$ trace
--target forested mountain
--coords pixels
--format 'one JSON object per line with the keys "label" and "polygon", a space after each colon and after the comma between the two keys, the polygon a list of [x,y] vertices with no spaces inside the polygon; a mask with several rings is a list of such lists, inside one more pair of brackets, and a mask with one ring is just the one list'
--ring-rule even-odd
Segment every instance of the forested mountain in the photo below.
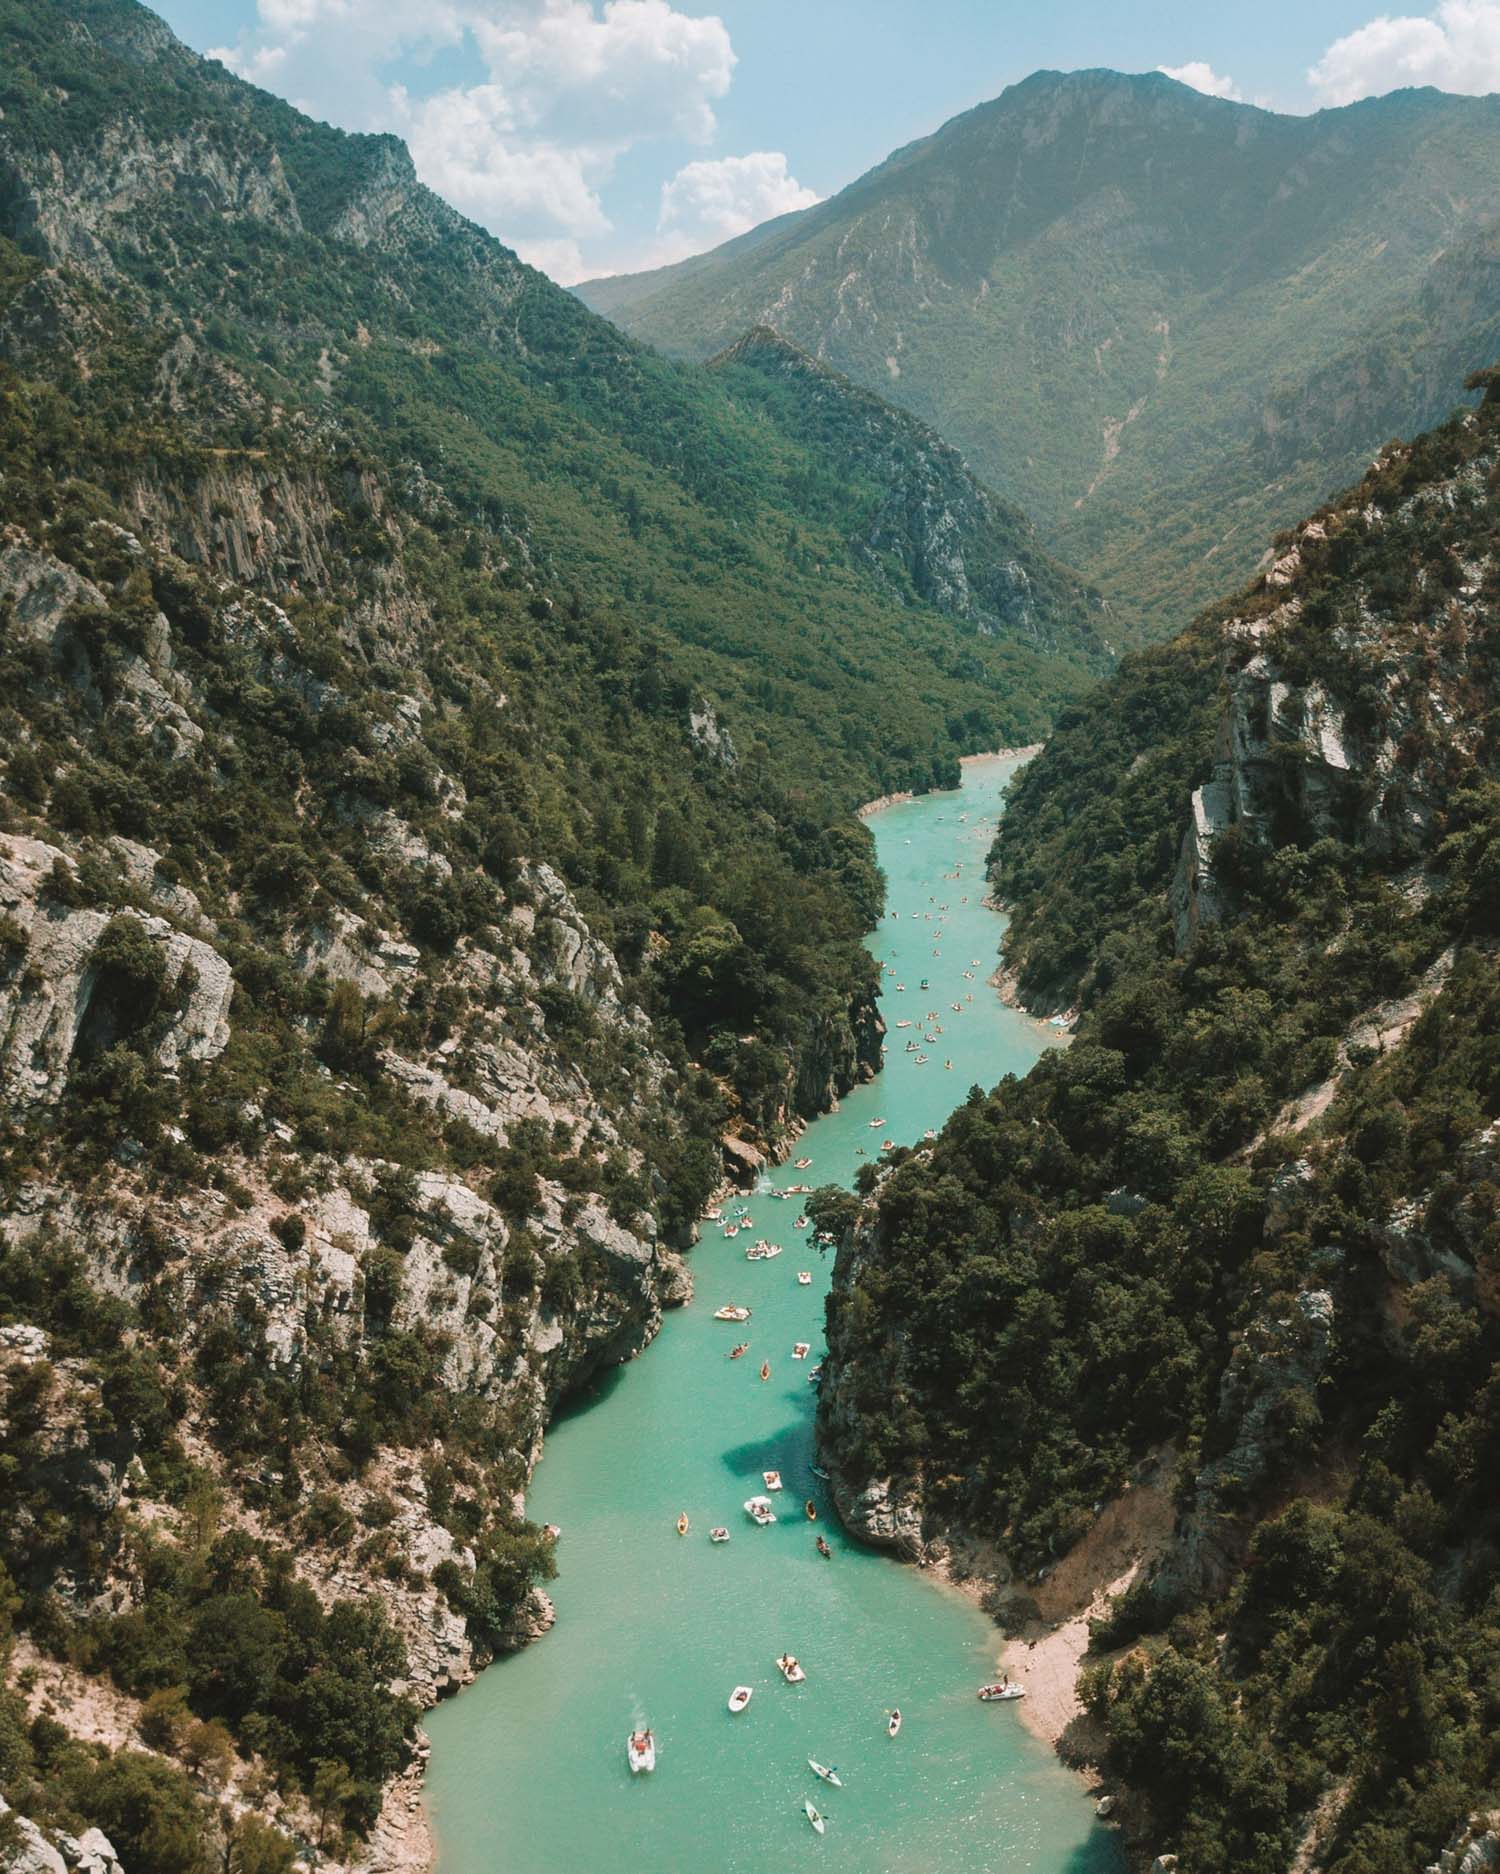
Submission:
{"label": "forested mountain", "polygon": [[1171,644],[1136,656],[1060,726],[1016,789],[994,857],[998,888],[1015,906],[1009,957],[1027,991],[1084,1004],[1073,1044],[987,1094],[977,1087],[931,1146],[891,1152],[865,1175],[865,1203],[832,1192],[812,1207],[841,1231],[820,1429],[843,1511],[875,1539],[935,1557],[961,1535],[990,1545],[996,1610],[1020,1627],[1164,1478],[1170,1510],[1156,1559],[1098,1616],[1080,1689],[1095,1730],[1074,1741],[1126,1786],[1116,1808],[1138,1845],[1198,1874],[1390,1874],[1493,1863],[1500,1837],[1484,1820],[1500,1778],[1500,1319],[1496,1157],[1500,1126],[1500,751],[1493,705],[1500,669],[1500,374],[1485,372],[1483,405],[1410,444],[1388,446],[1358,486],[1278,540],[1269,570]]}
{"label": "forested mountain", "polygon": [[544,1621],[551,1544],[518,1507],[548,1414],[565,1391],[641,1346],[688,1283],[678,1253],[725,1163],[751,1165],[876,1061],[873,967],[859,942],[881,899],[869,841],[848,810],[869,795],[954,778],[961,751],[1036,735],[1109,659],[1104,608],[918,425],[829,377],[816,426],[796,425],[754,371],[672,366],[621,335],[420,188],[398,142],[336,133],[196,58],[129,0],[0,0],[0,1652],[3,1839],[50,1867],[48,1840],[102,1826],[129,1874],[279,1873],[311,1841],[327,1866],[420,1864],[417,1710]]}
{"label": "forested mountain", "polygon": [[1475,360],[1500,352],[1500,100],[1408,91],[1298,118],[1201,95],[1162,74],[1038,73],[896,154],[832,198],[668,269],[591,282],[578,289],[588,304],[675,356],[707,358],[757,321],[931,423],[995,489],[1035,518],[1047,543],[1117,600],[1126,627],[1157,638],[1252,570],[1267,536],[1362,470],[1380,443],[1446,416]]}

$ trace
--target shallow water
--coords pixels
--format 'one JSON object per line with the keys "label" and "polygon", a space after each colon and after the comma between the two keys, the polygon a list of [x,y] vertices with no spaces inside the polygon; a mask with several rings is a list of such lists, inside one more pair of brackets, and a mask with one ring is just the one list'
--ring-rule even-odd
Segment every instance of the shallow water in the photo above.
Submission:
{"label": "shallow water", "polygon": [[[969,1088],[1027,1068],[1048,1041],[1045,1030],[1004,1008],[987,984],[1003,923],[982,905],[985,858],[1011,762],[969,766],[962,790],[888,808],[870,821],[888,880],[888,913],[869,944],[895,972],[886,976],[887,1068],[809,1129],[797,1154],[814,1160],[805,1173],[785,1164],[747,1204],[753,1225],[729,1241],[711,1224],[691,1259],[697,1293],[642,1358],[613,1372],[552,1426],[528,1501],[529,1515],[561,1525],[556,1629],[432,1714],[428,1796],[443,1874],[732,1874],[779,1865],[794,1851],[842,1874],[1117,1874],[1121,1861],[1078,1784],[1020,1724],[1015,1705],[979,1705],[974,1692],[996,1667],[998,1632],[971,1603],[912,1569],[850,1544],[812,1473],[814,1393],[806,1377],[822,1351],[822,1302],[831,1266],[795,1227],[799,1201],[768,1195],[793,1183],[847,1182],[885,1138],[911,1142],[938,1125]],[[758,1530],[741,1509],[771,1467],[783,1475],[776,1526]],[[627,1731],[644,1722],[656,1731],[656,1774],[632,1778],[624,1756]],[[788,1687],[773,1662],[789,1649],[805,1664],[807,1683]],[[785,1247],[771,1262],[747,1263],[744,1248],[763,1236]],[[844,1788],[827,1788],[808,1771],[808,1756],[838,1767]],[[724,1302],[754,1309],[743,1329],[710,1318]],[[748,1711],[731,1717],[725,1701],[739,1682],[755,1688]],[[829,1821],[818,1839],[801,1809],[809,1795]],[[926,1031],[924,1066],[903,1050]],[[885,1732],[890,1707],[904,1714],[898,1738]],[[729,1527],[729,1544],[708,1542],[713,1524]],[[731,1363],[728,1349],[748,1337],[750,1354]],[[825,1561],[813,1545],[821,1531],[835,1553]],[[805,1362],[790,1357],[796,1340],[813,1345]]]}

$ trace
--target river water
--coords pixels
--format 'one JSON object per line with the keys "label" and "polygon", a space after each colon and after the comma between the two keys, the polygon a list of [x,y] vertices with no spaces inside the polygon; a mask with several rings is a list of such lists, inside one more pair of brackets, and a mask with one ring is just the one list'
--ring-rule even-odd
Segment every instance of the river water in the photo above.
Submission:
{"label": "river water", "polygon": [[[808,1130],[797,1154],[814,1160],[806,1172],[785,1164],[746,1202],[752,1222],[731,1241],[710,1224],[692,1258],[696,1300],[671,1316],[646,1356],[614,1371],[551,1427],[529,1497],[529,1515],[561,1525],[556,1629],[432,1714],[428,1801],[444,1874],[763,1874],[795,1853],[837,1874],[1114,1874],[1122,1863],[1075,1779],[1020,1725],[1016,1705],[980,1705],[974,1690],[994,1673],[999,1633],[969,1601],[913,1569],[850,1544],[812,1471],[814,1393],[807,1376],[820,1354],[828,1264],[795,1226],[800,1203],[768,1195],[793,1183],[850,1183],[862,1159],[938,1126],[971,1086],[1026,1070],[1049,1040],[1044,1029],[1004,1008],[988,984],[1003,922],[983,905],[985,859],[1012,761],[969,765],[961,790],[887,808],[870,820],[888,885],[888,913],[869,943],[885,965],[886,1070]],[[741,1509],[770,1468],[783,1474],[776,1526],[757,1529]],[[630,1776],[624,1746],[630,1728],[652,1725],[659,1753],[655,1775]],[[784,1684],[774,1660],[789,1649],[804,1663],[806,1683]],[[762,1236],[785,1247],[775,1260],[747,1263],[743,1249]],[[844,1787],[828,1789],[808,1771],[808,1756],[838,1767]],[[710,1318],[726,1302],[754,1310],[743,1329]],[[755,1690],[748,1710],[731,1717],[725,1701],[738,1683]],[[808,1795],[828,1819],[819,1839],[801,1809]],[[925,1065],[904,1048],[926,1031]],[[904,1714],[899,1737],[886,1735],[890,1707]],[[730,1543],[710,1544],[710,1526],[728,1526]],[[825,1561],[813,1544],[821,1531],[834,1551]],[[797,1340],[812,1343],[807,1360],[791,1358]]]}

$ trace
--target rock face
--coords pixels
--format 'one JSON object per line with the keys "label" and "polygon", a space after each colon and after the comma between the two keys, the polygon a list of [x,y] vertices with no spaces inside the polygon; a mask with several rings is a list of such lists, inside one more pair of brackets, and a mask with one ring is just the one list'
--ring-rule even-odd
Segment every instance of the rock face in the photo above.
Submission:
{"label": "rock face", "polygon": [[57,1832],[50,1838],[29,1818],[17,1814],[0,1797],[0,1829],[12,1831],[9,1841],[0,1834],[0,1874],[122,1874],[121,1865],[108,1838],[98,1828],[89,1828],[77,1837]]}
{"label": "rock face", "polygon": [[[0,1089],[20,1108],[57,1101],[83,1037],[110,1025],[108,1012],[100,1007],[100,972],[94,962],[96,947],[111,919],[105,911],[69,907],[54,895],[72,878],[73,862],[59,849],[40,841],[0,835],[0,914],[9,919],[10,940],[0,966]],[[211,946],[155,916],[138,916],[139,925],[162,954],[164,999],[179,1001],[154,1049],[162,1071],[173,1073],[186,1061],[212,1061],[228,1043],[233,981],[229,966]]]}
{"label": "rock face", "polygon": [[795,397],[792,419],[811,437],[834,439],[849,476],[872,487],[870,503],[849,545],[853,556],[904,595],[914,595],[987,635],[1004,634],[1025,638],[1054,651],[1067,646],[1095,668],[1107,667],[1112,655],[1105,641],[1106,613],[1100,598],[1045,554],[1027,517],[977,480],[957,450],[915,418],[894,409],[798,348],[770,326],[759,325],[712,361],[713,369],[753,373]]}
{"label": "rock face", "polygon": [[1261,578],[1254,610],[1223,628],[1223,697],[1213,774],[1196,790],[1170,895],[1178,950],[1187,950],[1201,926],[1222,920],[1231,903],[1214,874],[1213,848],[1230,829],[1254,847],[1269,851],[1291,835],[1303,847],[1333,837],[1390,871],[1430,850],[1455,767],[1478,752],[1483,720],[1469,705],[1474,685],[1485,682],[1482,643],[1486,609],[1483,568],[1455,566],[1442,637],[1435,639],[1424,612],[1400,616],[1379,591],[1342,581],[1336,611],[1327,596],[1330,571],[1351,528],[1387,532],[1402,553],[1430,515],[1460,510],[1482,481],[1482,465],[1472,462],[1449,481],[1425,487],[1385,511],[1372,507],[1356,517],[1338,511],[1303,525]]}

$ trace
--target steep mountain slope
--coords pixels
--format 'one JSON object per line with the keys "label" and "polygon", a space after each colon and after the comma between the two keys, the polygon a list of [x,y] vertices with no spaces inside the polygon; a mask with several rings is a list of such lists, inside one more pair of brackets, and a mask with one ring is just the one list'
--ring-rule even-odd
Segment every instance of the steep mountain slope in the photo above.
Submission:
{"label": "steep mountain slope", "polygon": [[[0,1797],[0,1864],[103,1828],[126,1874],[286,1873],[297,1850],[327,1866],[423,1867],[418,1710],[547,1622],[553,1538],[525,1522],[523,1490],[552,1407],[596,1370],[639,1351],[688,1284],[679,1253],[726,1165],[742,1174],[872,1066],[880,1038],[862,933],[880,906],[869,841],[848,810],[867,795],[949,778],[963,749],[1034,734],[1108,657],[1098,600],[1025,546],[1002,614],[995,509],[907,419],[831,382],[829,436],[798,433],[721,374],[666,365],[586,311],[419,188],[399,144],[333,133],[194,57],[135,5],[0,3],[0,1561]],[[884,426],[903,439],[877,538],[868,529],[868,479],[843,487],[837,439]],[[972,564],[977,604],[929,575]]]}
{"label": "steep mountain slope", "polygon": [[1203,96],[1160,75],[1039,73],[905,149],[834,197],[676,267],[582,286],[586,302],[673,355],[705,358],[757,321],[913,411],[966,453],[984,480],[1035,517],[1048,543],[1118,601],[1133,627],[1155,637],[1252,568],[1265,537],[1364,466],[1380,442],[1445,416],[1474,360],[1500,348],[1495,239],[1500,222],[1500,101],[1409,91],[1298,119]]}
{"label": "steep mountain slope", "polygon": [[[1068,718],[1028,774],[998,847],[998,884],[1018,905],[1013,961],[1023,980],[1086,1002],[1073,1045],[962,1108],[931,1147],[893,1153],[869,1173],[864,1207],[833,1194],[814,1206],[841,1234],[820,1430],[845,1515],[874,1538],[920,1555],[979,1540],[1006,1625],[1094,1614],[1094,1656],[1078,1688],[1096,1728],[1070,1740],[1125,1783],[1115,1810],[1138,1844],[1205,1874],[1417,1870],[1451,1843],[1457,1867],[1500,1778],[1500,1530],[1493,1481],[1500,1458],[1500,1304],[1495,1237],[1500,769],[1493,704],[1500,676],[1500,376],[1489,372],[1482,409],[1381,457],[1361,484],[1283,539],[1265,576],[1174,644],[1128,661],[1099,697]],[[1155,1517],[1161,1539],[1132,1553],[1119,1536]],[[1500,1842],[1490,1835],[1463,1866],[1484,1866]]]}
{"label": "steep mountain slope", "polygon": [[709,362],[738,405],[759,411],[774,425],[773,436],[792,437],[817,453],[830,472],[820,485],[810,486],[800,466],[790,471],[802,506],[826,508],[830,520],[844,519],[853,553],[896,592],[973,622],[984,635],[1006,633],[1030,639],[1051,652],[1077,646],[1103,665],[1110,653],[1099,637],[1103,616],[1099,600],[1039,547],[1031,521],[976,480],[958,454],[929,428],[830,370],[766,327],[757,327]]}

